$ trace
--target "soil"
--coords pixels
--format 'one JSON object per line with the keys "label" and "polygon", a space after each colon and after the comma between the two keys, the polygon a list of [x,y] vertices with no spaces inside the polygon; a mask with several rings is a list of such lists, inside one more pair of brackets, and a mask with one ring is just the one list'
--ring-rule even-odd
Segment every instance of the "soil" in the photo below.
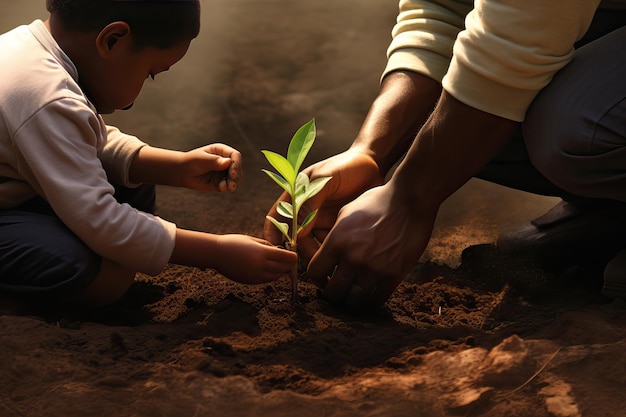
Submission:
{"label": "soil", "polygon": [[[214,271],[171,265],[157,277],[140,276],[125,298],[113,306],[96,311],[74,309],[41,300],[22,300],[0,294],[0,417],[111,417],[297,416],[358,417],[626,417],[626,305],[601,297],[601,269],[574,267],[550,273],[530,259],[508,258],[493,245],[500,232],[517,227],[551,206],[555,201],[472,181],[443,206],[430,247],[415,268],[381,309],[366,312],[348,311],[325,302],[303,274],[297,304],[291,304],[288,277],[263,287],[235,284]],[[351,143],[375,94],[397,8],[396,0],[341,0],[329,3],[309,0],[203,0],[203,28],[186,58],[153,83],[149,81],[132,111],[108,116],[107,121],[153,144],[182,150],[221,140],[243,152],[247,176],[235,195],[209,195],[160,187],[159,214],[183,227],[220,233],[245,233],[259,236],[265,214],[279,193],[274,183],[259,171],[265,167],[260,149],[282,152],[297,127],[316,116],[319,137],[310,155],[311,162],[342,150]],[[45,15],[40,0],[10,2],[0,18],[2,31]]]}
{"label": "soil", "polygon": [[155,278],[140,275],[128,295],[116,305],[97,311],[74,310],[20,300],[3,300],[0,318],[0,378],[3,388],[0,397],[0,415],[5,416],[343,416],[549,416],[566,417],[585,416],[624,417],[626,361],[623,354],[626,343],[626,309],[623,303],[603,299],[592,283],[569,275],[557,277],[529,266],[528,260],[507,259],[491,245],[476,245],[464,250],[464,262],[456,269],[430,262],[420,263],[380,310],[364,312],[346,311],[324,302],[313,285],[300,282],[298,303],[291,303],[288,278],[264,286],[245,286],[231,282],[213,271],[172,265]]}

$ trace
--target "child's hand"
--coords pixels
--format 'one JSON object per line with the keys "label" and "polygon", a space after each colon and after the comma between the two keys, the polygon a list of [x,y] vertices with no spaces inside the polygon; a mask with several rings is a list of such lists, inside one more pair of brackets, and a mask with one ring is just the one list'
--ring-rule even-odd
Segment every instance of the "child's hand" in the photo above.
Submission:
{"label": "child's hand", "polygon": [[242,158],[240,152],[233,148],[227,145],[218,143],[209,145],[189,151],[184,153],[181,173],[182,181],[185,187],[200,191],[216,191],[223,192],[227,191],[234,192],[242,178],[243,173],[242,166]]}
{"label": "child's hand", "polygon": [[218,235],[219,253],[219,262],[215,269],[231,280],[247,284],[259,284],[274,281],[289,271],[297,261],[297,256],[295,252],[279,248],[262,239],[249,236],[236,234]]}

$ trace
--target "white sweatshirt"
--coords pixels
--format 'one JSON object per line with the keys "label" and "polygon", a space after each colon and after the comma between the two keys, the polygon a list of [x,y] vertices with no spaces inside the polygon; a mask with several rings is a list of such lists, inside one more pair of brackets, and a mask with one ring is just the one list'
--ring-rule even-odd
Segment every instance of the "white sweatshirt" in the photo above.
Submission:
{"label": "white sweatshirt", "polygon": [[[388,64],[383,75],[395,70],[405,69],[421,73],[441,82],[444,89],[461,102],[483,111],[516,121],[523,121],[528,107],[538,92],[550,82],[554,74],[572,59],[574,43],[585,34],[601,0],[400,0],[398,19],[392,33],[393,39],[388,50]],[[626,9],[626,0],[604,0],[600,7]]]}
{"label": "white sweatshirt", "polygon": [[0,209],[10,209],[37,195],[47,201],[64,224],[99,255],[141,272],[153,275],[159,273],[169,261],[173,250],[176,228],[174,224],[115,201],[112,183],[130,186],[128,175],[130,163],[140,148],[146,145],[136,138],[122,133],[117,129],[106,125],[77,83],[77,70],[66,54],[62,51],[42,22],[38,20],[27,26],[21,26],[0,36]]}

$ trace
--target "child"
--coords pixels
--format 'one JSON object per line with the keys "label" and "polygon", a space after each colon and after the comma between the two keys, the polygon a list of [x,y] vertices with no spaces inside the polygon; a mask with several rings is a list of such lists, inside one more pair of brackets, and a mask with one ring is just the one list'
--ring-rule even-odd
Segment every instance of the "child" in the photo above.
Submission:
{"label": "child", "polygon": [[50,19],[22,26],[0,36],[0,289],[21,293],[51,296],[88,305],[105,305],[121,297],[132,283],[137,271],[156,276],[168,262],[215,269],[235,281],[252,284],[268,282],[278,278],[296,262],[296,254],[270,245],[267,241],[244,235],[218,235],[182,229],[154,215],[154,184],[181,186],[200,191],[234,191],[242,175],[241,154],[225,144],[212,144],[185,153],[152,147],[105,124],[100,115],[131,107],[145,80],[167,70],[184,56],[191,42],[199,33],[200,0],[46,0]]}

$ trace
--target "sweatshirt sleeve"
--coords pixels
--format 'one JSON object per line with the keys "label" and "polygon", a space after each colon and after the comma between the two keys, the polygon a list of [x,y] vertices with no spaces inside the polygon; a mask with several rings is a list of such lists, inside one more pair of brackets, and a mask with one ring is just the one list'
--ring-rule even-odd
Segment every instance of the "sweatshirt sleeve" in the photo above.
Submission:
{"label": "sweatshirt sleeve", "polygon": [[[114,190],[108,179],[98,154],[104,147],[106,128],[100,118],[78,100],[69,98],[51,101],[25,122],[14,135],[13,144],[20,175],[49,203],[63,223],[98,254],[141,272],[152,275],[158,274],[168,262],[173,251],[176,229],[174,224],[147,213],[139,211],[127,204],[119,204],[113,195]],[[141,145],[131,140],[133,150]],[[122,164],[121,173],[127,168]],[[134,154],[131,150],[123,154]]]}
{"label": "sweatshirt sleeve", "polygon": [[147,145],[134,136],[123,133],[115,127],[111,126],[106,126],[106,133],[107,141],[99,155],[110,182],[127,187],[135,187],[139,185],[131,183],[129,179],[129,170],[134,157],[140,149]]}
{"label": "sweatshirt sleeve", "polygon": [[460,101],[475,108],[501,117],[517,121],[523,121],[528,107],[538,92],[550,82],[555,73],[571,60],[574,52],[573,44],[584,35],[591,22],[599,1],[583,0],[527,0],[522,2],[517,0],[476,0],[475,7],[467,16],[466,29],[460,33],[454,46],[451,64],[443,80],[443,88]]}

